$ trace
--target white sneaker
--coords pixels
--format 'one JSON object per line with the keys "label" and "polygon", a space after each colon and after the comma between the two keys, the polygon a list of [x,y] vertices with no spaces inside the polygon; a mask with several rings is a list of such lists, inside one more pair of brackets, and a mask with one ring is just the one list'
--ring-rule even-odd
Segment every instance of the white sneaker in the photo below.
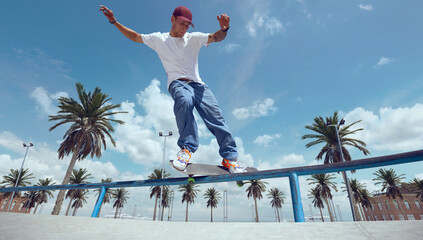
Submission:
{"label": "white sneaker", "polygon": [[175,161],[173,161],[173,166],[177,169],[181,171],[184,171],[186,168],[189,161],[191,157],[191,152],[190,154],[189,150],[183,148],[178,152],[177,156],[177,160]]}
{"label": "white sneaker", "polygon": [[228,169],[230,173],[241,173],[246,172],[246,167],[236,159],[232,160],[224,159],[222,161],[222,165]]}

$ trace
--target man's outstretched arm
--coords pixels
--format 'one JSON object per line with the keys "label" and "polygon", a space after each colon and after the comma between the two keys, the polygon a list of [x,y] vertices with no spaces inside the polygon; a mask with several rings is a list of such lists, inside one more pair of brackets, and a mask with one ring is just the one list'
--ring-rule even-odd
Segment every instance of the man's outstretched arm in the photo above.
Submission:
{"label": "man's outstretched arm", "polygon": [[141,35],[131,29],[128,28],[117,22],[115,17],[114,16],[112,11],[106,7],[102,5],[100,5],[100,10],[98,11],[102,11],[104,15],[108,18],[109,22],[113,24],[121,33],[129,39],[135,42],[143,43],[143,41]]}
{"label": "man's outstretched arm", "polygon": [[221,29],[214,33],[215,34],[210,34],[208,38],[208,42],[207,43],[215,42],[219,42],[222,41],[226,37],[229,27],[230,17],[225,14],[221,14],[221,15],[216,17],[219,22]]}

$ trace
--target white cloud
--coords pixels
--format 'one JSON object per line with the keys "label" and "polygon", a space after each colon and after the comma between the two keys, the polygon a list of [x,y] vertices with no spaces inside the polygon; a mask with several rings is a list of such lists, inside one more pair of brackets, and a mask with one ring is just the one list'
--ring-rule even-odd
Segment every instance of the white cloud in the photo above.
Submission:
{"label": "white cloud", "polygon": [[[222,158],[219,154],[219,147],[215,138],[210,140],[209,144],[205,145],[206,144],[200,144],[197,152],[193,154],[192,161],[198,163],[213,164],[217,165],[221,163]],[[244,148],[242,139],[235,137],[235,141],[237,145],[238,155],[238,160],[248,166],[254,166],[254,160],[251,154],[246,153]]]}
{"label": "white cloud", "polygon": [[254,101],[252,105],[247,107],[234,109],[232,113],[237,119],[246,119],[250,117],[254,117],[255,118],[265,116],[267,116],[277,111],[277,109],[274,105],[274,100],[270,98],[266,98],[265,100],[259,101]]}
{"label": "white cloud", "polygon": [[272,142],[276,139],[278,139],[282,136],[280,134],[276,134],[270,135],[264,134],[266,135],[259,136],[254,140],[254,144],[258,144],[257,145],[266,147]]}
{"label": "white cloud", "polygon": [[175,118],[173,112],[173,101],[171,97],[167,94],[162,93],[160,89],[160,83],[158,79],[153,79],[148,87],[144,90],[137,94],[138,104],[144,109],[146,113],[145,119],[146,126],[154,128],[157,132],[162,131],[167,132],[169,127],[169,130],[176,131]]}
{"label": "white cloud", "polygon": [[361,9],[367,11],[372,11],[374,9],[372,5],[369,4],[369,5],[360,4],[359,7]]}
{"label": "white cloud", "polygon": [[224,51],[228,53],[232,53],[239,49],[240,47],[241,49],[241,45],[239,44],[233,43],[229,43],[231,44],[226,44],[222,47]]}
{"label": "white cloud", "polygon": [[[30,172],[33,173],[35,178],[30,181],[35,184],[39,179],[49,177],[54,179],[57,184],[61,183],[67,169],[70,159],[67,155],[63,160],[58,160],[58,155],[56,150],[51,149],[51,146],[43,142],[33,142],[34,146],[28,149],[28,153],[24,164],[24,168],[29,168]],[[7,175],[10,171],[10,169],[20,169],[26,149],[22,145],[23,140],[19,139],[15,134],[8,132],[0,132],[0,146],[12,151],[21,156],[19,158],[14,158],[7,154],[0,154],[0,175],[2,176]],[[87,158],[87,159],[77,162],[75,168],[87,168],[94,178],[98,181],[102,178],[108,177],[119,178],[120,173],[114,165],[110,162],[103,162]]]}
{"label": "white cloud", "polygon": [[37,105],[36,104],[36,109],[39,111],[40,115],[51,115],[56,114],[58,110],[57,106],[55,106],[54,101],[58,99],[58,98],[62,96],[64,97],[68,97],[68,94],[65,92],[58,92],[53,94],[49,94],[43,87],[37,87],[32,91],[30,96],[36,101]]}
{"label": "white cloud", "polygon": [[261,29],[265,29],[265,33],[272,35],[282,32],[286,31],[285,30],[282,23],[277,19],[276,18],[267,16],[262,14],[254,13],[254,14],[251,20],[247,23],[246,27],[248,32],[251,37],[255,37],[257,35],[257,31]]}
{"label": "white cloud", "polygon": [[280,32],[284,31],[284,30],[283,26],[281,22],[275,18],[271,18],[267,20],[264,25],[267,32],[268,32],[272,35],[273,35]]}
{"label": "white cloud", "polygon": [[402,151],[407,151],[419,149],[423,144],[423,104],[418,103],[411,107],[397,108],[386,107],[388,108],[380,108],[378,114],[361,108],[357,108],[346,114],[346,124],[359,120],[363,121],[355,125],[356,128],[361,127],[365,129],[356,133],[354,137],[362,140],[368,144],[369,148],[373,148],[379,150]]}
{"label": "white cloud", "polygon": [[298,155],[294,153],[290,153],[292,154],[282,156],[278,158],[277,157],[277,161],[281,163],[284,167],[296,165],[301,166],[305,165],[306,162],[303,156],[302,155]]}
{"label": "white cloud", "polygon": [[380,67],[391,63],[393,60],[392,58],[382,57],[381,57],[375,67]]}
{"label": "white cloud", "polygon": [[[164,139],[159,137],[158,134],[160,131],[164,132],[173,131],[173,136],[167,138],[166,149],[166,155],[171,157],[166,159],[172,159],[179,150],[177,143],[179,136],[173,111],[173,99],[167,94],[160,92],[160,82],[154,78],[148,87],[139,93],[137,96],[139,106],[145,111],[145,115],[140,115],[136,110],[137,106],[133,103],[129,102],[122,102],[119,111],[127,111],[128,113],[119,115],[119,119],[125,121],[125,124],[116,126],[115,132],[116,142],[116,148],[119,152],[128,154],[131,160],[137,163],[149,166],[160,164],[163,160],[162,152]],[[199,135],[200,138],[209,138],[211,134],[197,113],[194,114],[197,120]],[[218,149],[214,152],[218,153]],[[203,148],[200,145],[199,149]]]}
{"label": "white cloud", "polygon": [[260,170],[267,170],[280,169],[297,166],[305,166],[306,162],[303,155],[299,155],[294,153],[290,153],[292,154],[279,156],[275,157],[276,161],[272,162],[272,163],[268,161],[263,161],[259,160],[257,168]]}

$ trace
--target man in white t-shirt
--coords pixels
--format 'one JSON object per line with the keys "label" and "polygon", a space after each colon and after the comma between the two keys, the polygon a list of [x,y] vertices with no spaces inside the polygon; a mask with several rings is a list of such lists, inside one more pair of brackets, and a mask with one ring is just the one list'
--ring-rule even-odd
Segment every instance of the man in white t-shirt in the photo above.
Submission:
{"label": "man in white t-shirt", "polygon": [[237,160],[238,155],[236,144],[222,116],[222,114],[215,97],[209,88],[202,80],[199,74],[198,67],[198,55],[201,47],[206,46],[213,42],[219,42],[225,39],[229,26],[230,18],[225,14],[216,17],[220,25],[220,29],[213,34],[197,32],[189,33],[187,31],[190,26],[194,27],[192,20],[192,14],[190,10],[183,6],[175,8],[171,18],[172,25],[170,32],[165,33],[157,32],[149,34],[139,34],[117,22],[112,11],[104,6],[100,6],[100,9],[108,19],[121,33],[132,41],[145,44],[157,53],[168,76],[167,83],[168,90],[174,100],[174,112],[180,136],[177,143],[181,149],[176,160],[173,165],[180,170],[184,170],[191,157],[191,154],[197,150],[199,145],[197,125],[193,113],[194,108],[195,108],[212,134],[216,137],[219,147],[219,153],[223,158],[222,165],[228,168],[231,173],[245,172],[245,168]]}

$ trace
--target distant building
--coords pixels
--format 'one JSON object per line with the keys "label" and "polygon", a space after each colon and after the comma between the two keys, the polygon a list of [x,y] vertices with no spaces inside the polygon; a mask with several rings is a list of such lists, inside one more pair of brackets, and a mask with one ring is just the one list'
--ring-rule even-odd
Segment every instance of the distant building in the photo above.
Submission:
{"label": "distant building", "polygon": [[[23,207],[24,204],[26,200],[25,198],[18,196],[15,195],[9,212],[25,213],[26,212],[26,208]],[[0,193],[0,212],[4,212],[7,211],[9,204],[9,200],[10,196],[4,197],[4,193]],[[28,211],[29,212],[31,211],[31,207]]]}
{"label": "distant building", "polygon": [[[366,220],[371,221],[380,221],[401,220],[405,220],[404,213],[407,217],[408,220],[423,220],[423,203],[419,201],[416,197],[416,192],[409,190],[409,184],[403,184],[399,191],[402,193],[403,199],[398,198],[394,199],[387,198],[385,193],[381,193],[373,195],[374,196],[370,198],[372,203],[371,208],[364,208],[364,212]],[[401,208],[403,210],[404,214],[401,212]]]}

